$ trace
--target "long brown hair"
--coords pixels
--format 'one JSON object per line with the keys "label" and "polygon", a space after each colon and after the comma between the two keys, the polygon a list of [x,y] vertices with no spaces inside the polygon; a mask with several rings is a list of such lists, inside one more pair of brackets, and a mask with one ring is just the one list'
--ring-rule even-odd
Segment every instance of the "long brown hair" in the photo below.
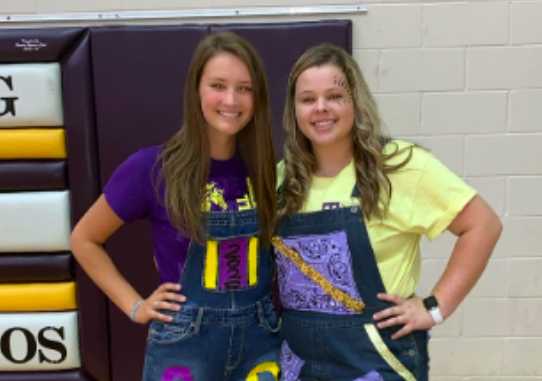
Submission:
{"label": "long brown hair", "polygon": [[404,160],[395,165],[387,165],[386,161],[399,153],[398,147],[388,155],[383,155],[383,147],[390,139],[383,132],[376,104],[356,61],[345,50],[330,44],[321,44],[308,49],[295,64],[289,78],[283,122],[287,135],[285,143],[285,176],[280,188],[280,199],[279,214],[288,216],[302,209],[307,198],[311,179],[316,163],[310,140],[303,135],[297,124],[295,105],[296,84],[300,75],[309,68],[331,65],[336,67],[344,73],[354,105],[355,119],[352,132],[356,180],[361,208],[365,217],[369,219],[373,216],[380,218],[386,213],[379,206],[380,200],[387,209],[392,190],[388,174],[404,166],[411,159],[412,149]]}
{"label": "long brown hair", "polygon": [[221,53],[229,53],[240,59],[247,66],[252,81],[253,115],[250,121],[236,136],[236,144],[245,164],[253,186],[259,217],[260,238],[264,246],[268,245],[275,226],[276,214],[276,175],[274,150],[271,131],[271,122],[267,83],[262,61],[256,50],[246,39],[232,32],[221,32],[205,36],[196,48],[188,72],[184,89],[184,121],[181,129],[167,141],[158,161],[162,163],[162,168],[159,173],[157,185],[164,181],[165,187],[164,204],[171,222],[179,231],[201,243],[205,242],[202,206],[205,199],[205,186],[208,178],[210,166],[210,146],[207,131],[207,123],[202,113],[199,92],[200,80],[206,64],[211,58]]}

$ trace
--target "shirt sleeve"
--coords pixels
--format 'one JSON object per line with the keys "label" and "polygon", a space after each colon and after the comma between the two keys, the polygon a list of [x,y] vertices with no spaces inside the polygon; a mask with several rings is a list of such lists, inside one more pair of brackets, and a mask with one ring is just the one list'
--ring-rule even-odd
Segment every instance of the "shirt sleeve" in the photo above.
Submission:
{"label": "shirt sleeve", "polygon": [[138,219],[145,218],[149,216],[152,210],[152,204],[154,197],[154,189],[151,176],[152,170],[156,157],[152,158],[143,150],[141,150],[131,156],[118,167],[112,175],[109,180],[103,191],[107,202],[114,212],[126,223],[131,223]]}
{"label": "shirt sleeve", "polygon": [[411,219],[410,224],[412,231],[421,234],[426,234],[430,240],[437,238],[450,224],[455,218],[472,199],[476,195],[476,191],[449,169],[430,153],[420,148],[415,148],[415,154],[422,155],[426,155],[425,163],[421,169],[419,180],[413,198]]}

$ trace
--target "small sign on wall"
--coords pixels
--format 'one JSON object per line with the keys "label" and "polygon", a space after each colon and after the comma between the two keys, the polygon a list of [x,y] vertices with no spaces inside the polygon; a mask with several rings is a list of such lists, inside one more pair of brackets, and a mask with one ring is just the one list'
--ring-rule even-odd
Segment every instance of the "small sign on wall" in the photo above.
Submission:
{"label": "small sign on wall", "polygon": [[63,119],[61,77],[61,71],[59,63],[51,63],[35,64],[0,64],[0,128],[4,127],[63,126]]}
{"label": "small sign on wall", "polygon": [[76,312],[61,312],[57,313],[0,314],[0,371],[35,371],[72,369],[80,367],[79,341]]}

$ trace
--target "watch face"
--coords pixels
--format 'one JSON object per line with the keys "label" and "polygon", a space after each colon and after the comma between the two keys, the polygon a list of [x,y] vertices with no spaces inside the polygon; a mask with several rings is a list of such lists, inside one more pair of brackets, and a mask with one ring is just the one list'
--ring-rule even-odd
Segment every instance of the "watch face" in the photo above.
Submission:
{"label": "watch face", "polygon": [[434,296],[430,296],[424,299],[423,300],[424,305],[427,310],[430,310],[439,306],[438,303],[438,302]]}

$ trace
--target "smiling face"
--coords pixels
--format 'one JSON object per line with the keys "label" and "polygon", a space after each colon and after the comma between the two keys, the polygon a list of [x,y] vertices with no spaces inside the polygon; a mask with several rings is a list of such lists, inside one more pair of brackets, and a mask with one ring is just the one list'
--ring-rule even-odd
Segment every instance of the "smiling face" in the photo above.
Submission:
{"label": "smiling face", "polygon": [[349,149],[352,144],[352,133],[355,117],[354,103],[345,75],[336,65],[325,65],[308,68],[300,74],[297,80],[295,90],[295,111],[297,124],[302,133],[310,140],[314,149],[329,147],[340,149]]}
{"label": "smiling face", "polygon": [[208,133],[211,144],[215,141],[221,141],[234,139],[236,134],[245,127],[252,117],[253,109],[252,80],[248,69],[242,60],[230,53],[219,53],[211,58],[205,65],[199,84],[199,93],[201,101],[201,110],[207,123]]}

